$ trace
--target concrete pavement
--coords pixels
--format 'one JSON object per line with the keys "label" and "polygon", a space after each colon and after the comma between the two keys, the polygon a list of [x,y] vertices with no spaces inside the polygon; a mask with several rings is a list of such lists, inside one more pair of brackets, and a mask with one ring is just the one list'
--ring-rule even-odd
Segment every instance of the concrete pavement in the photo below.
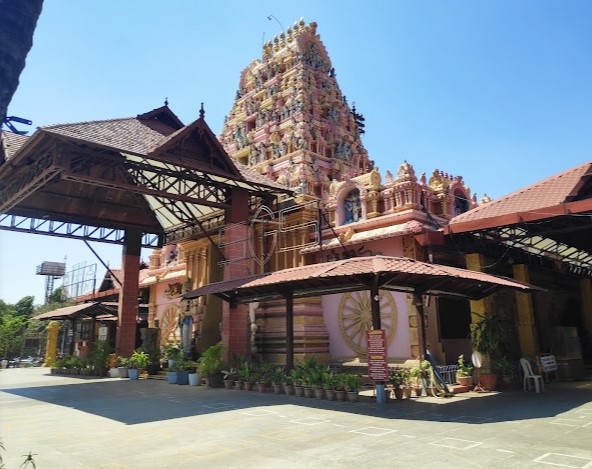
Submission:
{"label": "concrete pavement", "polygon": [[358,403],[335,402],[267,393],[171,385],[159,380],[98,379],[50,375],[47,368],[0,369],[0,438],[5,448],[3,459],[7,469],[18,468],[27,452],[34,452],[37,469],[123,468],[127,469],[196,468],[358,468],[362,467],[469,468],[531,468],[560,467],[592,469],[592,381],[549,383],[546,392],[538,395],[519,390],[485,394],[469,393],[448,399],[424,398],[391,402],[379,406],[369,397]]}

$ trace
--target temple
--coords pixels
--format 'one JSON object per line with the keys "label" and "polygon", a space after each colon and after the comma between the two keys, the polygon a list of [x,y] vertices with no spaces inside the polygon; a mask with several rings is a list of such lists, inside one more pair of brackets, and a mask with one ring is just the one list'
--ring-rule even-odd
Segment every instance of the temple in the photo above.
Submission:
{"label": "temple", "polygon": [[[563,340],[592,327],[590,292],[590,256],[579,238],[561,238],[560,246],[573,245],[570,251],[545,242],[563,229],[558,217],[549,222],[549,231],[534,233],[532,226],[520,225],[525,218],[505,219],[496,225],[481,224],[478,213],[497,213],[495,207],[503,206],[483,195],[479,201],[460,175],[452,175],[439,168],[417,170],[415,165],[402,159],[389,169],[377,168],[363,145],[364,117],[346,98],[314,22],[306,24],[302,19],[263,46],[262,55],[242,71],[232,106],[216,141],[204,120],[203,107],[198,120],[184,126],[166,106],[129,120],[109,120],[109,135],[127,135],[128,142],[115,150],[165,169],[174,164],[179,178],[200,170],[200,179],[220,191],[199,189],[185,180],[165,195],[134,188],[145,195],[164,229],[155,231],[165,242],[151,253],[147,268],[134,273],[147,304],[147,317],[138,316],[140,327],[158,331],[161,346],[174,341],[200,352],[222,340],[226,353],[252,354],[269,363],[286,363],[286,302],[277,300],[240,305],[226,303],[214,294],[183,300],[183,294],[215,282],[335,260],[374,255],[393,256],[504,275],[526,282],[534,280],[548,292],[528,293],[501,292],[479,301],[447,297],[428,300],[421,317],[412,294],[381,290],[378,300],[390,363],[416,361],[426,346],[441,363],[455,363],[458,356],[472,354],[471,331],[491,310],[500,313],[505,330],[503,353],[511,357],[532,356],[553,350]],[[364,290],[294,300],[294,351],[297,362],[310,354],[325,362],[349,362],[366,358],[366,332],[372,329],[370,293]],[[590,211],[589,163],[563,177],[552,179],[565,185],[545,185],[557,195],[557,204],[577,202],[580,213]],[[102,123],[49,127],[42,131],[114,148],[101,139]],[[142,146],[131,141],[130,125],[151,127]],[[530,208],[530,199],[517,197],[506,206]],[[553,286],[560,278],[562,292],[558,295]],[[508,234],[508,223],[521,233]],[[127,317],[120,300],[120,319]],[[196,200],[206,208],[190,208]],[[126,347],[140,345],[127,338]]]}

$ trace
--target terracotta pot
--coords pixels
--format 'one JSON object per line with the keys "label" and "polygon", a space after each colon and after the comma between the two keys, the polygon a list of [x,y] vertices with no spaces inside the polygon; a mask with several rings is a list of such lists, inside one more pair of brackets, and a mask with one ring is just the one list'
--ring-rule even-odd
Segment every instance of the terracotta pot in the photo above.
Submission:
{"label": "terracotta pot", "polygon": [[338,401],[345,401],[346,397],[346,392],[343,390],[336,390],[335,392],[335,396]]}
{"label": "terracotta pot", "polygon": [[480,381],[481,387],[485,389],[485,390],[492,391],[496,389],[497,383],[497,374],[481,374],[480,377]]}
{"label": "terracotta pot", "polygon": [[458,376],[458,374],[456,378],[458,383],[462,386],[471,386],[472,384],[473,379],[472,376]]}

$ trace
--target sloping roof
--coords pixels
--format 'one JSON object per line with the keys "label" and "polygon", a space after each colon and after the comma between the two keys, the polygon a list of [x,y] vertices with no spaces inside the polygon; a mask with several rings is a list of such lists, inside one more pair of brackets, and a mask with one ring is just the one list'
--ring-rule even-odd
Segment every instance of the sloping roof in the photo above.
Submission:
{"label": "sloping roof", "polygon": [[17,134],[13,132],[2,130],[3,142],[5,147],[7,160],[10,160],[12,157],[18,150],[27,140],[29,137],[25,135]]}
{"label": "sloping roof", "polygon": [[[550,216],[558,214],[556,208],[564,204],[571,203],[577,198],[578,191],[582,186],[582,179],[592,177],[592,162],[589,161],[518,190],[500,198],[484,204],[457,216],[451,219],[444,231],[457,232],[502,225],[521,221],[520,216],[525,219],[533,218],[537,219],[546,218],[546,213]],[[591,203],[585,203],[580,205],[592,206]],[[532,213],[531,217],[527,213]]]}
{"label": "sloping roof", "polygon": [[[404,223],[382,227],[354,233],[347,241],[340,241],[337,237],[323,243],[323,249],[330,249],[372,241],[388,238],[422,233],[433,230],[419,221],[413,220]],[[302,253],[310,253],[320,251],[318,246],[302,249]]]}
{"label": "sloping roof", "polygon": [[45,126],[38,130],[94,144],[125,153],[144,155],[166,137],[175,131],[176,129],[165,124],[150,120],[143,120],[136,117],[125,118],[86,122]]}
{"label": "sloping roof", "polygon": [[101,303],[84,303],[77,305],[69,306],[43,313],[32,318],[36,320],[57,320],[74,319],[82,317],[93,317],[97,318],[105,315],[112,316],[117,316],[117,309],[114,309]]}
{"label": "sloping roof", "polygon": [[437,295],[455,296],[476,299],[486,296],[502,286],[529,292],[537,287],[503,277],[489,274],[436,264],[430,264],[407,258],[382,256],[355,258],[300,267],[210,284],[184,294],[183,298],[189,299],[210,294],[215,294],[230,302],[247,302],[282,298],[288,292],[292,292],[294,299],[320,295],[370,289],[370,285],[376,285],[379,289]]}

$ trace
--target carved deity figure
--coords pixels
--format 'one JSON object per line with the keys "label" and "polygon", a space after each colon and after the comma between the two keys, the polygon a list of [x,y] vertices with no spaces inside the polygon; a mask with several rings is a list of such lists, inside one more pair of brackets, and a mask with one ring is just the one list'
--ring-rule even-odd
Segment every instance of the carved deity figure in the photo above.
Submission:
{"label": "carved deity figure", "polygon": [[345,213],[344,224],[347,224],[359,221],[361,218],[361,204],[360,197],[358,189],[353,189],[344,200],[344,207]]}

